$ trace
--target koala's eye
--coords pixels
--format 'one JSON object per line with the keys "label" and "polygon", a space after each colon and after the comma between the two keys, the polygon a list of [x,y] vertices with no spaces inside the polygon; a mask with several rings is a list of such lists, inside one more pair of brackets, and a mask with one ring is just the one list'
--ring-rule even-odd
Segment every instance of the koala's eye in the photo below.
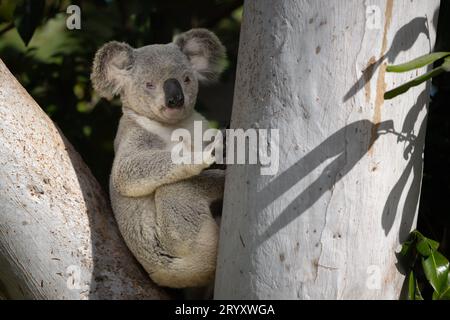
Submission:
{"label": "koala's eye", "polygon": [[187,84],[191,82],[191,80],[189,76],[186,76],[184,80],[185,83]]}
{"label": "koala's eye", "polygon": [[155,87],[153,83],[149,82],[146,83],[146,88],[149,89],[154,89]]}

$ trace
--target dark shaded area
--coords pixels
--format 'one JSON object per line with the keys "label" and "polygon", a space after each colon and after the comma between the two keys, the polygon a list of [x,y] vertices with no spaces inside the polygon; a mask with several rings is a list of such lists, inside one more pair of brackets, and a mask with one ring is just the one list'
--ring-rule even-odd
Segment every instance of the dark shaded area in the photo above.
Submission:
{"label": "dark shaded area", "polygon": [[[151,1],[121,0],[59,1],[24,0],[24,5],[18,6],[13,14],[12,22],[5,18],[5,8],[0,1],[0,57],[20,82],[59,127],[81,155],[105,190],[107,190],[109,174],[113,156],[113,141],[121,111],[118,99],[111,102],[101,99],[93,92],[89,77],[94,54],[101,45],[110,40],[124,41],[135,47],[156,43],[169,43],[175,34],[196,27],[205,27],[215,32],[227,48],[227,67],[219,82],[207,87],[201,87],[196,108],[208,118],[223,126],[229,122],[234,86],[234,77],[239,39],[242,0],[155,0]],[[67,30],[66,25],[66,7],[71,4],[78,4],[81,10],[81,30]],[[23,37],[27,40],[37,23],[37,28],[27,47],[24,46]],[[12,24],[21,21],[29,22],[20,25],[21,38]],[[30,5],[37,8],[40,2],[45,2],[45,6],[30,12]]]}
{"label": "dark shaded area", "polygon": [[[445,73],[433,79],[433,92],[429,108],[424,157],[424,167],[419,211],[418,228],[424,235],[440,242],[440,250],[446,257],[450,257],[450,205],[449,201],[450,189],[450,79],[450,73]],[[450,2],[445,0],[441,2],[435,51],[450,51]]]}

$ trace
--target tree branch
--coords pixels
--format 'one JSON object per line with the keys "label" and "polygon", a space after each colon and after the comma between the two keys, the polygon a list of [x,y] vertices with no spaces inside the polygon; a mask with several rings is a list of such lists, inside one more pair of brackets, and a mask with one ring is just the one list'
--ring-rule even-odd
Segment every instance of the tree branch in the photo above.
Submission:
{"label": "tree branch", "polygon": [[1,36],[5,33],[14,28],[16,26],[12,23],[9,24],[4,28],[1,30],[0,31],[0,36]]}

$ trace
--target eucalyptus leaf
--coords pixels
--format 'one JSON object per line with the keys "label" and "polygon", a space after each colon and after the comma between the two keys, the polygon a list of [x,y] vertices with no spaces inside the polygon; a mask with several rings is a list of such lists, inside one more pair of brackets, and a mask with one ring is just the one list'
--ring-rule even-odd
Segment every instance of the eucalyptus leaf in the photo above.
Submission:
{"label": "eucalyptus leaf", "polygon": [[438,300],[450,300],[450,284],[447,284],[446,288],[443,289],[438,298],[440,299]]}
{"label": "eucalyptus leaf", "polygon": [[411,232],[411,234],[415,240],[421,241],[425,240],[432,248],[432,250],[437,250],[439,246],[439,243],[436,241],[426,237],[421,233],[417,230],[415,230]]}
{"label": "eucalyptus leaf", "polygon": [[413,271],[411,271],[408,278],[408,300],[415,300],[415,277]]}
{"label": "eucalyptus leaf", "polygon": [[415,300],[424,300],[424,299],[419,288],[417,278],[415,281]]}
{"label": "eucalyptus leaf", "polygon": [[444,63],[441,65],[443,69],[447,72],[450,72],[450,55],[448,58],[447,56],[444,60]]}
{"label": "eucalyptus leaf", "polygon": [[423,256],[428,257],[431,253],[432,251],[426,240],[421,240],[420,242],[419,240],[416,246],[417,251]]}
{"label": "eucalyptus leaf", "polygon": [[425,237],[417,230],[415,230],[410,233],[410,238],[411,240],[409,241],[414,241],[419,240]]}
{"label": "eucalyptus leaf", "polygon": [[422,258],[422,266],[426,277],[435,291],[436,291],[438,296],[446,289],[448,285],[449,269],[449,261],[441,254],[437,251],[433,251],[427,258]]}
{"label": "eucalyptus leaf", "polygon": [[386,71],[389,72],[405,72],[420,68],[450,55],[450,52],[434,52],[436,53],[427,54],[405,63],[396,65],[391,65],[387,66]]}
{"label": "eucalyptus leaf", "polygon": [[408,284],[408,300],[423,300],[423,298],[420,291],[417,280],[415,276],[413,271],[411,271],[409,275]]}
{"label": "eucalyptus leaf", "polygon": [[412,241],[407,241],[403,243],[401,249],[400,254],[403,256],[407,256],[410,252],[410,251],[412,248]]}
{"label": "eucalyptus leaf", "polygon": [[44,18],[45,0],[25,0],[18,6],[17,6],[14,14],[16,17],[14,23],[19,34],[27,46],[33,35],[36,29]]}
{"label": "eucalyptus leaf", "polygon": [[446,286],[443,287],[445,288],[442,288],[440,293],[433,293],[433,299],[436,300],[450,300],[450,272],[449,272]]}
{"label": "eucalyptus leaf", "polygon": [[426,257],[430,255],[432,252],[437,250],[439,246],[439,243],[426,237],[422,236],[417,243],[416,248],[417,250],[421,255]]}
{"label": "eucalyptus leaf", "polygon": [[450,66],[446,66],[442,65],[438,67],[425,74],[418,77],[402,85],[391,90],[386,92],[384,95],[384,99],[388,100],[393,98],[407,91],[412,87],[419,85],[424,82],[432,78],[433,77],[438,75],[445,71],[446,71],[445,68]]}

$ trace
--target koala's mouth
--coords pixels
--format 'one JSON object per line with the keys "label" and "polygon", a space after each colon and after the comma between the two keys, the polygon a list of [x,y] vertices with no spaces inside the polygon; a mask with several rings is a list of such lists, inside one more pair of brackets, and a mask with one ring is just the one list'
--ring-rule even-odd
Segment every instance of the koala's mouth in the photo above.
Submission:
{"label": "koala's mouth", "polygon": [[165,106],[162,106],[160,109],[160,113],[165,120],[170,121],[178,120],[184,117],[186,110],[185,106],[177,107],[178,108],[173,108]]}
{"label": "koala's mouth", "polygon": [[163,112],[168,115],[176,115],[184,112],[185,108],[184,106],[178,107],[176,108],[164,106],[163,108]]}

